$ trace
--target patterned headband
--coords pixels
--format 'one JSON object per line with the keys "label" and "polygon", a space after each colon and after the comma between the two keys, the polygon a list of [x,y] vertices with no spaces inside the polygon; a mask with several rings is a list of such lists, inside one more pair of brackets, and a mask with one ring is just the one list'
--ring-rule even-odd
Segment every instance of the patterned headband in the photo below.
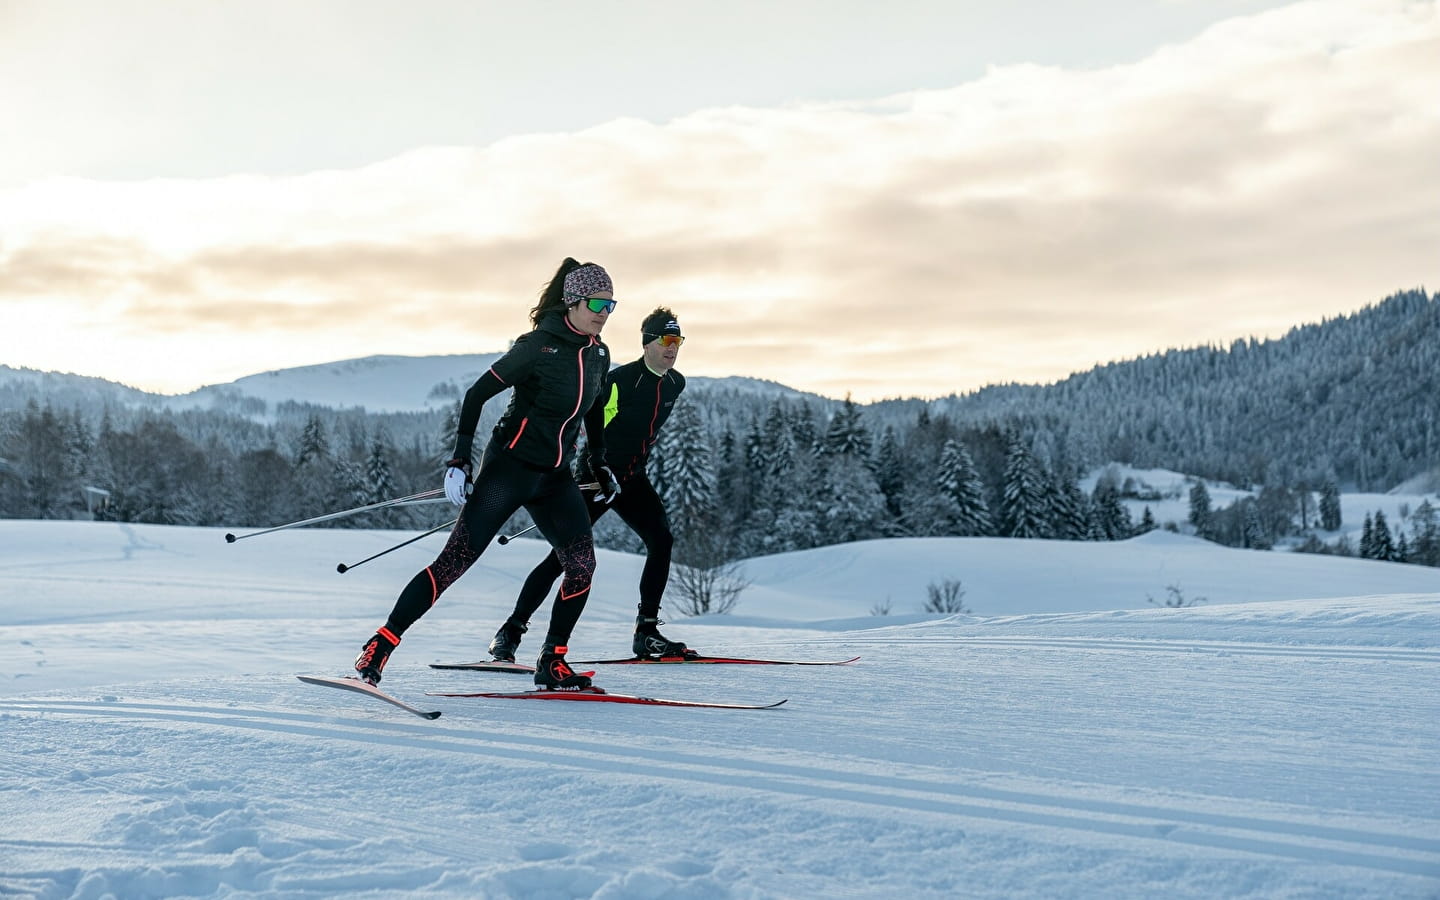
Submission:
{"label": "patterned headband", "polygon": [[598,292],[605,291],[613,291],[613,286],[607,271],[597,264],[587,263],[569,272],[564,278],[563,289],[566,305],[570,306]]}

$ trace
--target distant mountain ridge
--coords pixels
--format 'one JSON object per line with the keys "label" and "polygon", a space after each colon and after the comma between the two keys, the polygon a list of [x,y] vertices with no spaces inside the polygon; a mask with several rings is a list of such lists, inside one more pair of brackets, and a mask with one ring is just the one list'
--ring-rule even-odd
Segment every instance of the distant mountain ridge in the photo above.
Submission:
{"label": "distant mountain ridge", "polygon": [[[22,408],[31,400],[61,408],[95,409],[106,405],[171,411],[214,410],[261,418],[287,403],[342,409],[362,408],[371,413],[423,412],[451,405],[503,354],[490,353],[417,357],[381,355],[262,372],[179,395],[155,394],[97,377],[10,367],[0,363],[0,410]],[[821,398],[772,381],[739,376],[721,378],[689,377],[692,386],[764,396]]]}

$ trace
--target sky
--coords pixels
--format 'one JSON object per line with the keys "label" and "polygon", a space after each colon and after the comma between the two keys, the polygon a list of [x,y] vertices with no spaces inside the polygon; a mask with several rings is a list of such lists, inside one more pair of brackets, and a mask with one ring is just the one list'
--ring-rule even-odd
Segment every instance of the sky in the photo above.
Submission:
{"label": "sky", "polygon": [[[609,691],[700,701],[786,704],[759,712],[429,696],[429,692],[526,691],[526,675],[434,670],[427,664],[477,660],[522,579],[549,547],[526,537],[490,550],[402,639],[380,687],[441,717],[428,722],[372,698],[299,683],[296,674],[342,675],[405,581],[437,551],[439,534],[339,576],[334,569],[410,537],[402,532],[301,528],[226,544],[220,530],[131,523],[0,521],[0,894],[27,897],[552,898],[756,900],[795,897],[1021,900],[1062,897],[1431,900],[1440,892],[1440,693],[1440,569],[1358,559],[1233,549],[1161,530],[1125,542],[1065,542],[992,538],[896,538],[762,557],[743,563],[750,584],[732,615],[667,618],[666,634],[713,654],[856,663],[844,666],[595,666],[597,682]],[[616,658],[628,650],[642,557],[600,549],[594,593],[571,641],[571,660]],[[966,613],[921,613],[927,582],[960,577]],[[1162,609],[1169,583],[1195,605]],[[528,662],[540,641],[533,626],[519,650]]]}
{"label": "sky", "polygon": [[1247,337],[1277,337],[1293,326],[1355,311],[1397,290],[1440,284],[1440,102],[1440,11],[1435,0],[1112,0],[1083,4],[1035,2],[535,2],[108,2],[0,0],[0,364],[94,375],[170,394],[263,371],[378,354],[423,355],[498,352],[525,329],[538,291],[566,255],[608,267],[620,302],[604,334],[621,360],[638,353],[639,322],[658,304],[675,310],[689,338],[678,367],[689,375],[749,375],[836,397],[940,396],[1002,382],[1048,382],[1111,360]]}

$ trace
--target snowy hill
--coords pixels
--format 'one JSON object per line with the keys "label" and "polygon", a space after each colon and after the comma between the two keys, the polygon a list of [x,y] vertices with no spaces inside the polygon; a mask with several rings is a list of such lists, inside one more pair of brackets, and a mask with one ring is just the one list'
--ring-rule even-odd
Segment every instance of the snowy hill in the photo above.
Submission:
{"label": "snowy hill", "polygon": [[919,613],[927,596],[927,585],[957,578],[964,585],[964,606],[978,617],[1145,609],[1166,601],[1169,586],[1176,585],[1190,602],[1203,598],[1211,605],[1359,596],[1377,593],[1440,593],[1440,569],[1357,559],[1231,549],[1197,538],[1157,530],[1123,542],[1086,542],[981,538],[912,538],[863,541],[747,560],[743,571],[753,582],[736,614],[764,617],[763,609],[785,610],[784,618],[822,619],[864,615],[889,601],[892,613]]}
{"label": "snowy hill", "polygon": [[[754,559],[736,615],[679,619],[667,601],[667,633],[710,652],[820,660],[861,656],[849,667],[601,667],[596,677],[607,689],[657,696],[789,703],[771,712],[692,710],[428,697],[426,691],[523,689],[523,676],[435,671],[426,663],[477,657],[545,544],[523,539],[490,550],[409,633],[385,672],[384,688],[444,714],[430,723],[370,699],[300,684],[296,672],[343,673],[401,585],[439,549],[439,534],[340,576],[335,570],[410,537],[399,532],[295,530],[225,544],[222,529],[7,520],[0,524],[0,788],[9,828],[0,835],[0,893],[49,897],[662,897],[1285,897],[1429,898],[1440,894],[1440,695],[1440,570],[1356,560],[1232,550],[1163,532],[1116,544],[970,539],[885,540]],[[628,648],[641,558],[601,550],[594,594],[572,642],[572,659],[611,658]],[[917,614],[926,582],[961,577],[970,615]],[[1157,609],[1144,599],[1175,580],[1208,604]],[[522,660],[539,646],[546,610],[521,645]],[[868,614],[888,593],[895,615]]]}
{"label": "snowy hill", "polygon": [[372,412],[405,412],[453,404],[476,379],[490,367],[501,353],[423,357],[377,356],[271,371],[247,376],[226,385],[210,386],[166,401],[173,407],[209,407],[236,397],[262,401],[269,406],[289,401],[335,408],[363,407]]}
{"label": "snowy hill", "polygon": [[[177,410],[213,408],[259,418],[285,402],[336,408],[362,407],[373,413],[412,412],[452,405],[502,353],[497,353],[415,357],[384,355],[262,372],[219,385],[209,385],[182,395],[153,394],[102,379],[63,373],[43,372],[0,365],[0,408],[22,408],[29,399],[63,408],[73,405],[89,409],[107,404]],[[770,381],[740,376],[713,378],[698,376],[689,379],[693,388],[708,390],[730,390],[757,396],[816,397]]]}

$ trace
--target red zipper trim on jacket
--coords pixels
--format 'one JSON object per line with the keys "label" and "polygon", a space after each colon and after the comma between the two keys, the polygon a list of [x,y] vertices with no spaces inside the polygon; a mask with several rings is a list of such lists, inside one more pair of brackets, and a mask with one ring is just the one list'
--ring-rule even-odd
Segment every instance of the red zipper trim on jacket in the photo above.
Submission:
{"label": "red zipper trim on jacket", "polygon": [[528,416],[523,418],[515,436],[507,446],[507,449],[513,449],[519,441],[528,422]]}
{"label": "red zipper trim on jacket", "polygon": [[657,378],[656,389],[655,404],[652,413],[652,417],[647,438],[647,442],[652,442],[656,432],[656,428],[655,424],[661,404],[662,394],[662,387],[663,377]]}
{"label": "red zipper trim on jacket", "polygon": [[585,366],[583,357],[584,351],[597,342],[594,335],[585,335],[572,325],[566,318],[565,322],[566,326],[576,333],[587,337],[589,342],[577,351],[577,365],[578,369],[577,388],[577,398],[575,408],[570,415],[561,425],[557,432],[557,457],[554,467],[559,467],[563,461],[564,453],[564,430],[579,412],[582,405],[585,385]]}

